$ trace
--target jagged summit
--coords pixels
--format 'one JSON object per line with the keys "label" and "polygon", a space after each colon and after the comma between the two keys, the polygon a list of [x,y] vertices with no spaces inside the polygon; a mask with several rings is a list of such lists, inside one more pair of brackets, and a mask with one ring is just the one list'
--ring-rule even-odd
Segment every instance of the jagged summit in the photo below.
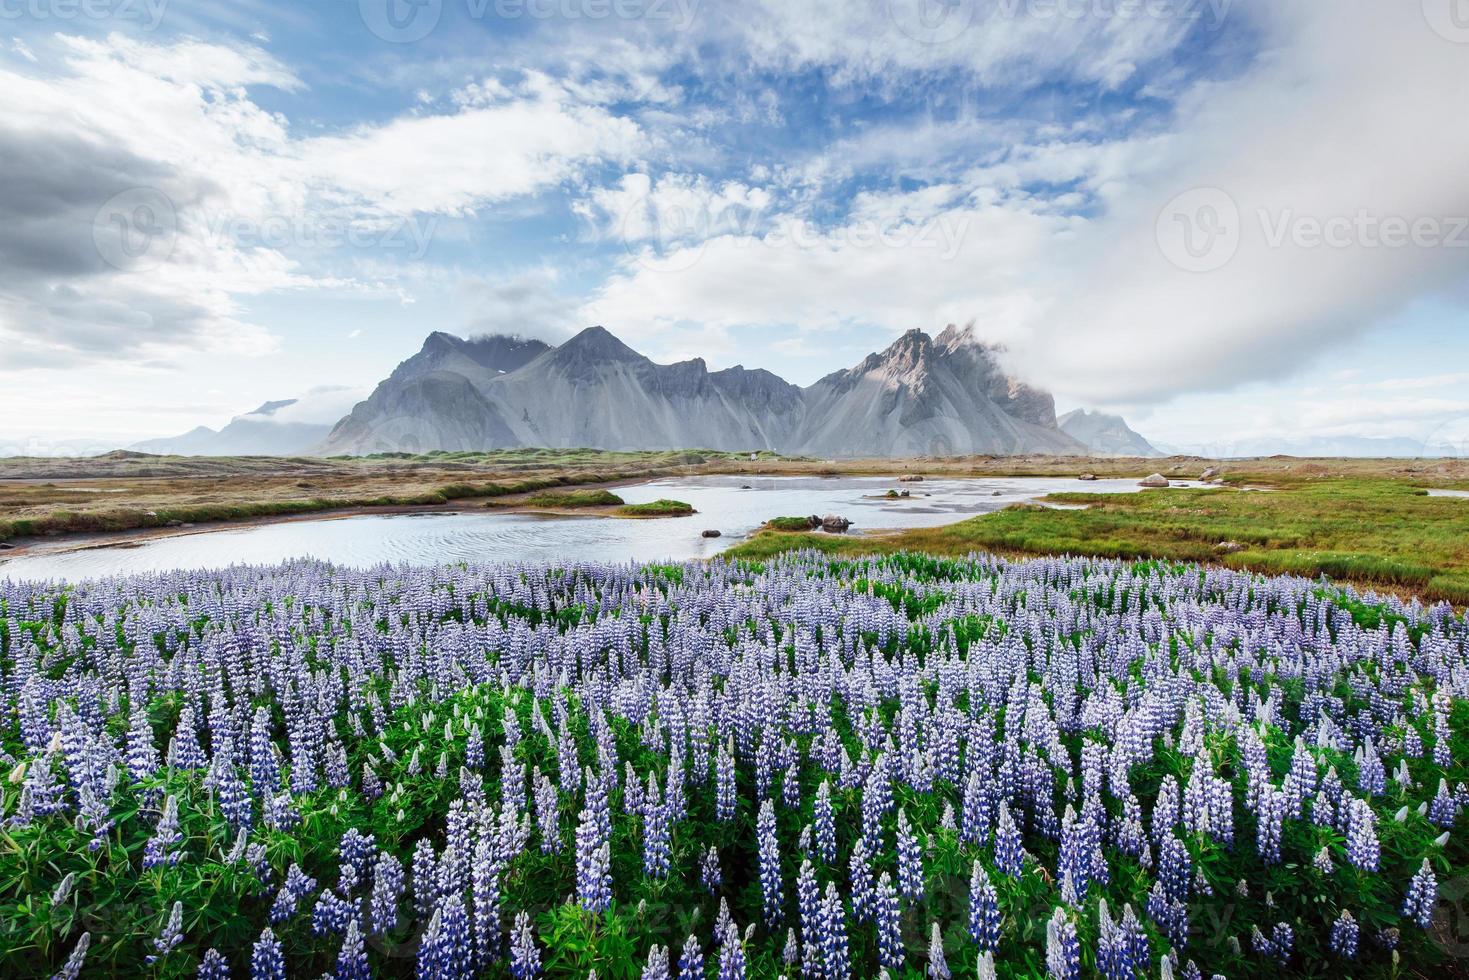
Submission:
{"label": "jagged summit", "polygon": [[738,451],[769,449],[791,454],[831,456],[894,456],[1027,453],[1085,454],[1086,448],[1058,427],[1052,397],[1006,374],[1000,363],[1001,348],[981,342],[973,327],[949,326],[935,338],[919,328],[906,332],[884,350],[802,389],[765,370],[736,367],[711,373],[702,357],[668,365],[655,363],[601,326],[588,327],[558,347],[503,336],[467,341],[437,332],[332,431],[322,450],[333,453],[584,446],[618,450],[704,448]]}

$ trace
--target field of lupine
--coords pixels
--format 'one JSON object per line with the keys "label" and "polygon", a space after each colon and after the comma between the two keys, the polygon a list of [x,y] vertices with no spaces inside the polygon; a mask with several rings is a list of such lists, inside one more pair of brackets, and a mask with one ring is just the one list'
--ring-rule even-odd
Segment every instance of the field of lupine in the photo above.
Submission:
{"label": "field of lupine", "polygon": [[1469,867],[1457,821],[1468,799],[1469,627],[1451,609],[1362,596],[1317,582],[1151,563],[900,556],[841,561],[804,553],[759,564],[347,570],[309,562],[62,585],[0,583],[4,715],[0,738],[0,976],[596,978],[1133,977],[1432,974],[1466,951],[1438,908]]}

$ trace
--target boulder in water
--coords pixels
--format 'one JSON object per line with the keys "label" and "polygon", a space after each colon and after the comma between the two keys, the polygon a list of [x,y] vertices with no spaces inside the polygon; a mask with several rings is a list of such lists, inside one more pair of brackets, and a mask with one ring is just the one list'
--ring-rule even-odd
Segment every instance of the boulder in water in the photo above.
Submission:
{"label": "boulder in water", "polygon": [[1169,488],[1170,482],[1166,477],[1156,473],[1139,482],[1138,486],[1145,488]]}

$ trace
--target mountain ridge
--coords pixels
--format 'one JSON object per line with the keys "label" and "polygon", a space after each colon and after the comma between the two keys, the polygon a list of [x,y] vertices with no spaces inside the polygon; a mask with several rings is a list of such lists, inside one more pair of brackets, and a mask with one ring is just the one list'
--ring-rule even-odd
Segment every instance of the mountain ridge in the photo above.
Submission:
{"label": "mountain ridge", "polygon": [[501,335],[467,341],[437,332],[333,428],[319,449],[330,455],[399,451],[480,450],[529,447],[652,450],[698,447],[729,451],[772,450],[788,454],[844,457],[1038,453],[1086,455],[1086,447],[1059,428],[1051,395],[1007,375],[1000,364],[1001,348],[980,342],[971,327],[948,326],[936,339],[921,330],[909,330],[886,348],[803,389],[764,369],[739,366],[712,372],[701,357],[664,366],[639,353],[602,326],[588,327],[558,347]]}

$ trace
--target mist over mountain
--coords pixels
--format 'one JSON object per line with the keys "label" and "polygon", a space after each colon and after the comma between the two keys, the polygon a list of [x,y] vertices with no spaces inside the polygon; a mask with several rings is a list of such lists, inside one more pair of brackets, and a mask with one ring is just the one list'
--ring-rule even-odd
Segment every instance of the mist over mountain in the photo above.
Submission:
{"label": "mist over mountain", "polygon": [[1052,397],[1005,374],[998,361],[999,349],[980,342],[970,328],[949,327],[936,339],[917,329],[850,369],[835,372],[804,389],[766,371],[738,367],[711,372],[701,358],[663,366],[632,349],[602,327],[589,327],[559,347],[502,336],[466,341],[437,332],[331,431],[319,450],[327,455],[532,447],[644,450],[702,448],[729,451],[771,450],[789,454],[831,457],[1041,453],[1085,455],[1088,449],[1058,426]]}
{"label": "mist over mountain", "polygon": [[147,440],[125,447],[133,451],[164,455],[197,456],[290,456],[311,454],[330,433],[344,409],[360,396],[359,390],[337,386],[325,386],[313,389],[300,397],[267,401],[251,411],[238,416],[217,430],[204,425],[177,436]]}
{"label": "mist over mountain", "polygon": [[1061,430],[1083,444],[1093,453],[1106,456],[1153,457],[1163,455],[1140,435],[1129,427],[1122,417],[1099,412],[1090,412],[1084,409],[1077,409],[1058,418],[1058,423]]}
{"label": "mist over mountain", "polygon": [[177,437],[148,440],[134,444],[131,450],[161,455],[204,456],[286,456],[307,454],[324,439],[333,427],[328,423],[283,421],[275,418],[281,411],[297,404],[297,398],[266,402],[253,411],[236,418],[219,430],[199,426]]}

